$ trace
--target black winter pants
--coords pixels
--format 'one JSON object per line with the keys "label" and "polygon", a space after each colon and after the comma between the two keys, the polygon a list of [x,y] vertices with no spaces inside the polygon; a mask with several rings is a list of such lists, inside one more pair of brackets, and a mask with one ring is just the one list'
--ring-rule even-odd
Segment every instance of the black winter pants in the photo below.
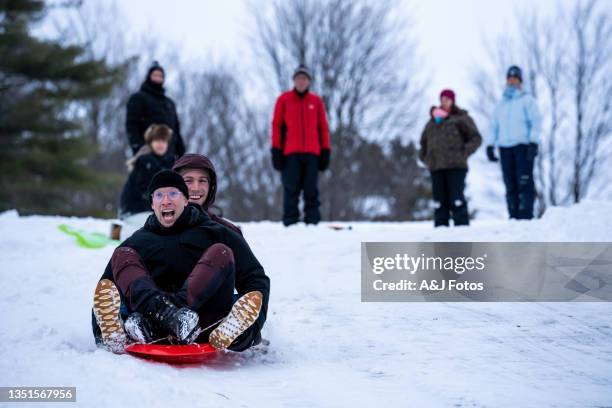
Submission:
{"label": "black winter pants", "polygon": [[465,178],[467,173],[467,169],[445,169],[439,170],[431,171],[432,187],[432,193],[435,207],[434,214],[434,226],[449,226],[449,220],[451,213],[455,225],[469,225],[469,217],[467,203],[464,196]]}
{"label": "black winter pants", "polygon": [[513,147],[500,147],[500,154],[503,177],[506,189],[506,198],[508,210],[510,218],[521,219],[532,219],[535,195],[535,186],[533,176],[534,160],[529,160],[528,155],[528,145],[524,144],[520,144]]}
{"label": "black winter pants", "polygon": [[317,224],[320,220],[319,203],[318,194],[318,156],[313,154],[301,153],[296,154],[291,154],[285,157],[285,165],[282,171],[282,183],[284,191],[283,225],[287,226],[296,223],[300,220],[300,215],[298,207],[300,194],[303,190],[304,206],[304,223]]}
{"label": "black winter pants", "polygon": [[[224,244],[216,243],[205,251],[178,292],[173,294],[165,293],[178,307],[187,307],[197,312],[200,319],[200,327],[204,328],[224,317],[229,313],[234,301],[233,293],[235,284],[235,267],[233,251]],[[111,258],[111,266],[115,282],[120,292],[124,295],[131,310],[146,314],[152,297],[164,293],[157,286],[143,264],[138,253],[129,247],[118,247]]]}

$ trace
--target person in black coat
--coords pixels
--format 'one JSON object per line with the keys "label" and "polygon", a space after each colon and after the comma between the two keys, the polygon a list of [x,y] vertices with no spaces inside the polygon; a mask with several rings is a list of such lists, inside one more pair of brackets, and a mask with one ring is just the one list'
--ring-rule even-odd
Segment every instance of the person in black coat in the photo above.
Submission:
{"label": "person in black coat", "polygon": [[167,125],[173,132],[173,136],[169,143],[168,153],[175,158],[181,157],[185,152],[185,147],[180,130],[180,125],[174,101],[165,95],[165,90],[163,86],[165,75],[164,69],[155,61],[149,69],[146,78],[139,91],[131,95],[127,104],[126,127],[130,146],[135,155],[145,143],[144,134],[150,125],[155,123]]}
{"label": "person in black coat", "polygon": [[146,144],[141,147],[134,157],[127,161],[126,163],[130,172],[121,194],[120,201],[119,218],[124,219],[134,214],[151,211],[151,207],[148,195],[148,187],[154,175],[162,170],[172,168],[174,161],[174,157],[168,153],[168,142],[171,140],[173,132],[168,126],[164,125],[152,124],[147,130],[144,137]]}
{"label": "person in black coat", "polygon": [[[158,321],[167,317],[185,322],[189,312],[197,311],[199,324],[202,331],[196,341],[201,342],[209,340],[235,311],[235,305],[250,294],[258,293],[260,297],[260,307],[257,317],[249,327],[243,327],[227,348],[234,351],[241,351],[261,342],[261,330],[266,319],[271,282],[246,242],[239,234],[211,220],[208,214],[187,201],[188,189],[181,176],[175,172],[167,170],[157,174],[151,182],[150,191],[154,214],[149,217],[144,225],[116,249],[99,282],[111,282],[119,291],[123,311],[122,316],[128,320],[134,315],[143,316],[163,328],[174,327]],[[93,331],[96,342],[104,344],[104,331],[108,323],[118,319],[108,315],[108,309],[97,308],[94,296]],[[216,326],[223,317],[225,321]],[[181,311],[183,318],[177,318]],[[239,295],[234,295],[234,288]]]}

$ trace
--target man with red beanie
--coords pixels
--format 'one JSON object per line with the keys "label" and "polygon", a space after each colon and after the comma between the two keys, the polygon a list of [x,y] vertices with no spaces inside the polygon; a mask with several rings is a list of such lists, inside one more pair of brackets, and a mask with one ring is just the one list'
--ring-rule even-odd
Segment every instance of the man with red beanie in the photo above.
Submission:
{"label": "man with red beanie", "polygon": [[276,102],[272,124],[272,162],[275,169],[281,172],[284,194],[283,225],[288,226],[296,223],[301,220],[298,207],[300,194],[303,190],[304,204],[304,223],[316,225],[320,220],[318,192],[318,171],[323,171],[328,168],[330,159],[330,139],[324,104],[320,97],[309,90],[309,86],[312,79],[311,71],[305,65],[299,65],[293,74],[294,88],[280,95]]}

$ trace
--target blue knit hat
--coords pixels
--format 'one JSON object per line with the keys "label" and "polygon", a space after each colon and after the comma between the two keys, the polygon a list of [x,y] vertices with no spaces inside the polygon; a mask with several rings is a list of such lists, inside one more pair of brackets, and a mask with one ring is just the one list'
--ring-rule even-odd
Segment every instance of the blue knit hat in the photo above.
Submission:
{"label": "blue knit hat", "polygon": [[521,68],[515,65],[514,65],[510,67],[509,68],[507,72],[507,79],[514,77],[518,79],[522,82],[523,80],[522,76],[522,72]]}

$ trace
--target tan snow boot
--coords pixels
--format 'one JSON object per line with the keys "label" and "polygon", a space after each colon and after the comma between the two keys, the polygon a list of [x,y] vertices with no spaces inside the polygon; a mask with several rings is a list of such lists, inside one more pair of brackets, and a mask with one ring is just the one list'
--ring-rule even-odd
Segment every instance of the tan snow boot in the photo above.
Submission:
{"label": "tan snow boot", "polygon": [[113,282],[107,279],[102,279],[97,284],[94,295],[94,303],[93,308],[95,317],[100,328],[102,336],[102,342],[108,350],[118,354],[124,353],[124,349],[126,344],[127,339],[122,322],[120,314],[121,298],[118,290],[115,286]]}
{"label": "tan snow boot", "polygon": [[220,351],[230,346],[235,339],[243,333],[255,322],[259,315],[262,304],[262,294],[258,291],[253,291],[245,294],[235,302],[229,314],[211,333],[209,337],[209,341],[212,346]]}

